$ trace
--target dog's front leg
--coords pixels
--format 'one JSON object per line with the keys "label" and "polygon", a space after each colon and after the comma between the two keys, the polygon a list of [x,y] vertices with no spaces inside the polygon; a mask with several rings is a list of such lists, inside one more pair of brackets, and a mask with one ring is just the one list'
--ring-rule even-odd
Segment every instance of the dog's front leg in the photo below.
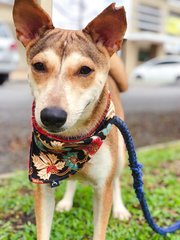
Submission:
{"label": "dog's front leg", "polygon": [[106,230],[110,214],[112,205],[112,184],[110,183],[106,183],[105,182],[104,187],[98,187],[94,188],[95,192],[94,193],[94,210],[93,208],[94,214],[94,233],[93,240],[105,240],[106,232]]}
{"label": "dog's front leg", "polygon": [[50,238],[51,227],[53,218],[54,209],[55,203],[54,194],[54,190],[50,188],[50,186],[46,184],[44,185],[39,185],[36,187],[35,194],[35,213],[36,217],[37,233],[37,240],[49,240]]}

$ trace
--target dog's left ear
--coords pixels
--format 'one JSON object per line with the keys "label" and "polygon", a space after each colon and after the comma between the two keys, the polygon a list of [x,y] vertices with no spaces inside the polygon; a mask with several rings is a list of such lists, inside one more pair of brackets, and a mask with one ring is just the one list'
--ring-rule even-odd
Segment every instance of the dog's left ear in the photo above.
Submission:
{"label": "dog's left ear", "polygon": [[37,39],[37,37],[39,37],[43,34],[48,30],[54,28],[50,17],[37,3],[36,0],[15,0],[14,4],[13,13],[14,25],[15,23],[17,37],[22,43],[25,47],[33,40]]}
{"label": "dog's left ear", "polygon": [[106,48],[111,56],[112,54],[120,49],[122,44],[124,35],[127,28],[126,15],[124,7],[117,8],[115,7],[115,3],[113,3],[108,7],[99,15],[87,25],[87,27],[83,30],[84,32],[89,34],[92,38],[95,43],[101,42]]}

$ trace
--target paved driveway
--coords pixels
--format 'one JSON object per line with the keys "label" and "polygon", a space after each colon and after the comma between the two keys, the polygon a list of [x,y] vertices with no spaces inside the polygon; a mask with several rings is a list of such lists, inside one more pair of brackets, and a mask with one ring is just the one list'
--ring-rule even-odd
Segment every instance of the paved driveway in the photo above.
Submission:
{"label": "paved driveway", "polygon": [[166,112],[180,111],[180,86],[172,86],[150,87],[144,87],[137,86],[135,87],[131,87],[127,92],[122,95],[122,99],[124,104],[125,111],[128,113],[149,112],[157,113]]}

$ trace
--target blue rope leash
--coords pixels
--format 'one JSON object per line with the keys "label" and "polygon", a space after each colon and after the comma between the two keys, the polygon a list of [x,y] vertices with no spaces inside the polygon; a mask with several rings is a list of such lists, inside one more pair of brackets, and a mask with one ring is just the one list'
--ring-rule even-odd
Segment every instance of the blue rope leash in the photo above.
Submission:
{"label": "blue rope leash", "polygon": [[124,138],[129,157],[129,165],[132,171],[133,180],[134,180],[133,186],[135,190],[136,194],[137,197],[139,201],[145,218],[150,227],[156,232],[164,236],[168,233],[172,233],[180,229],[180,221],[179,221],[172,225],[166,228],[162,228],[158,226],[157,226],[152,217],[150,212],[145,198],[145,194],[143,190],[143,185],[142,174],[143,176],[142,169],[142,165],[138,162],[132,137],[128,128],[125,122],[122,121],[119,117],[115,116],[111,121],[111,123],[115,125],[120,131],[122,134]]}

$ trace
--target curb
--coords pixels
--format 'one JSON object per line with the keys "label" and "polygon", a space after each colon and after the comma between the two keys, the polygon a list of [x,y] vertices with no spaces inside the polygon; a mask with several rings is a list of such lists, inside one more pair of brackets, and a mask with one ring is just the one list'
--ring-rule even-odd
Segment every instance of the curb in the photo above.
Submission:
{"label": "curb", "polygon": [[15,174],[13,171],[12,173],[0,174],[0,180],[5,180],[10,178],[14,176]]}
{"label": "curb", "polygon": [[148,146],[141,147],[137,148],[137,151],[146,151],[154,149],[161,149],[172,146],[179,145],[180,147],[180,140],[174,140],[176,141],[172,141],[164,143],[160,143]]}

